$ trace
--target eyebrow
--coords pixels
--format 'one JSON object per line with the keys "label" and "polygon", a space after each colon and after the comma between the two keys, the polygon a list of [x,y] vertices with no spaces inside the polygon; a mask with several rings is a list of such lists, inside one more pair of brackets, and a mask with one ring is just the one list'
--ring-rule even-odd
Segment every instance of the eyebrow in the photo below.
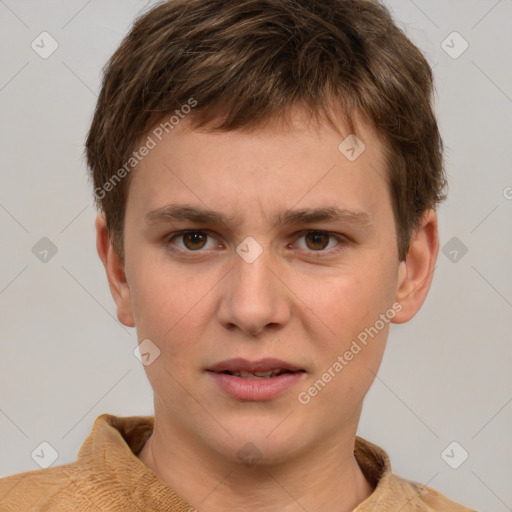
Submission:
{"label": "eyebrow", "polygon": [[[296,210],[290,209],[286,210],[277,215],[275,219],[274,225],[287,225],[310,224],[321,222],[341,222],[368,228],[372,226],[370,216],[365,212],[346,209],[335,206],[326,206],[328,207],[297,209]],[[145,216],[146,223],[150,226],[156,224],[169,222],[175,220],[185,220],[199,224],[223,224],[228,225],[234,223],[235,218],[212,210],[191,205],[185,204],[170,204],[148,212]]]}

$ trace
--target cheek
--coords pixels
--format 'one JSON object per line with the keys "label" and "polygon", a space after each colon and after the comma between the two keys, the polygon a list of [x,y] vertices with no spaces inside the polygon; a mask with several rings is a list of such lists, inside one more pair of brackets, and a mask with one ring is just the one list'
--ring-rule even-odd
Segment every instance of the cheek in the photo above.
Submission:
{"label": "cheek", "polygon": [[309,278],[302,286],[301,294],[306,298],[304,302],[318,321],[318,325],[323,327],[328,335],[326,339],[331,339],[335,343],[343,343],[354,338],[365,328],[374,324],[381,314],[391,307],[394,296],[393,279],[381,268],[374,264],[372,270],[369,264],[367,268],[357,269],[352,268],[337,275],[332,275],[320,279],[316,276]]}
{"label": "cheek", "polygon": [[171,272],[160,263],[136,255],[133,259],[129,274],[130,280],[130,290],[133,310],[139,335],[148,338],[150,334],[156,338],[162,338],[165,334],[179,319],[180,309],[184,308],[184,300],[177,300],[179,296],[183,297],[189,287],[184,287],[183,279],[175,272]]}
{"label": "cheek", "polygon": [[132,303],[139,339],[149,338],[159,347],[163,355],[174,358],[185,358],[187,350],[191,351],[195,345],[194,340],[207,318],[213,314],[212,306],[208,292],[214,288],[219,279],[216,273],[205,272],[198,276],[197,270],[183,269],[164,261],[152,260],[146,264],[140,261],[131,275],[132,279],[131,292]]}
{"label": "cheek", "polygon": [[322,289],[313,287],[309,302],[314,305],[314,311],[335,333],[325,337],[316,337],[315,340],[322,340],[323,346],[319,347],[314,387],[310,391],[322,396],[316,404],[343,410],[356,408],[372,384],[381,362],[389,329],[390,320],[394,317],[393,302],[396,283],[393,274],[393,266],[378,262],[374,258],[373,265],[367,264],[358,268],[352,267],[349,272],[330,279]]}

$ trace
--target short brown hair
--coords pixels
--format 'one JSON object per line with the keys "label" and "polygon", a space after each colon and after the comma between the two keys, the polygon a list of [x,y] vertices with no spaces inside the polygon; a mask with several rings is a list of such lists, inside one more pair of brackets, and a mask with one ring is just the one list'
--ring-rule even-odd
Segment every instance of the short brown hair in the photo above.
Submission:
{"label": "short brown hair", "polygon": [[431,69],[421,52],[394,23],[388,10],[375,0],[172,0],[156,6],[136,20],[131,30],[105,67],[102,88],[86,143],[86,155],[95,189],[96,205],[106,216],[109,233],[114,249],[124,259],[123,230],[127,193],[135,161],[127,167],[137,145],[154,125],[193,100],[198,105],[187,118],[193,127],[222,131],[256,127],[271,119],[286,116],[292,107],[301,106],[312,116],[333,122],[330,114],[341,111],[352,130],[354,115],[359,115],[372,124],[386,147],[387,173],[396,224],[399,258],[405,260],[412,231],[419,225],[422,214],[444,198],[445,179],[442,157],[442,143],[432,105],[433,81]]}

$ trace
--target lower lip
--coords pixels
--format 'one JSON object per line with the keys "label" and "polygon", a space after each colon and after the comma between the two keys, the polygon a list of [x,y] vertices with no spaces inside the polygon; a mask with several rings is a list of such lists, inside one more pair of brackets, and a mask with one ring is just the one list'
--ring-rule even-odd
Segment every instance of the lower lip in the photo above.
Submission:
{"label": "lower lip", "polygon": [[278,376],[266,378],[244,378],[222,373],[208,371],[217,384],[224,392],[233,397],[240,400],[253,401],[265,401],[273,399],[294,386],[302,380],[306,376],[305,372],[301,372],[285,373]]}

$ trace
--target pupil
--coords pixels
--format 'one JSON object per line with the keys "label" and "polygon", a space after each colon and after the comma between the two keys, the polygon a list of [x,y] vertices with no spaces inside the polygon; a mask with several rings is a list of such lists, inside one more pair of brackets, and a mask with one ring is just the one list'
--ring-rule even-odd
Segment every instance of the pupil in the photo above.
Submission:
{"label": "pupil", "polygon": [[324,249],[328,244],[328,235],[324,233],[320,232],[311,232],[306,235],[306,240],[314,246],[309,248],[315,250]]}

